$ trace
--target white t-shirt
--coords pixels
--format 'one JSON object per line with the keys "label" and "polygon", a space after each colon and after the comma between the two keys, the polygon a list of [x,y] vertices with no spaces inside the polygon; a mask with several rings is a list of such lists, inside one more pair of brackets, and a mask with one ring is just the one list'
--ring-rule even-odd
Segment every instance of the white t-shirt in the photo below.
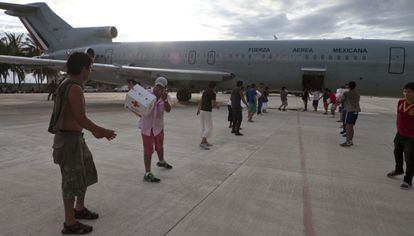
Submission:
{"label": "white t-shirt", "polygon": [[314,102],[315,100],[319,100],[320,96],[320,95],[319,91],[315,91],[313,92],[312,93]]}

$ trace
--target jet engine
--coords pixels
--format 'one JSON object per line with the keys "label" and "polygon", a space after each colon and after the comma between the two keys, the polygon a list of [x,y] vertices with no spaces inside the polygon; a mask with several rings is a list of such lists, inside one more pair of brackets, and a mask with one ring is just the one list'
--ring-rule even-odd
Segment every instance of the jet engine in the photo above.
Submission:
{"label": "jet engine", "polygon": [[118,33],[117,29],[115,27],[111,26],[107,27],[98,27],[90,28],[93,33],[94,36],[100,38],[108,38],[113,39],[117,37]]}

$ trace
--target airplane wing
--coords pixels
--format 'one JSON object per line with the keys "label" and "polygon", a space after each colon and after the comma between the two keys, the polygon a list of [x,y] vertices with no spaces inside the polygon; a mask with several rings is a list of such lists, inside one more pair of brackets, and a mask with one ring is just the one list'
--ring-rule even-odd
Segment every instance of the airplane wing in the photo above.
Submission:
{"label": "airplane wing", "polygon": [[[222,81],[227,78],[233,78],[234,74],[228,72],[201,70],[174,69],[166,68],[160,68],[140,67],[120,65],[108,64],[94,63],[92,67],[92,71],[103,72],[110,72],[115,73],[122,76],[138,77],[144,75],[153,73],[163,75],[174,74],[191,75],[195,76],[179,76],[180,80],[184,80],[188,77],[188,80],[196,81],[198,80],[205,81],[208,75],[208,81],[214,81],[218,82]],[[38,66],[45,66],[55,68],[59,70],[65,71],[66,62],[65,60],[61,60],[38,58],[33,58],[14,56],[0,55],[0,63],[13,64],[25,65]]]}

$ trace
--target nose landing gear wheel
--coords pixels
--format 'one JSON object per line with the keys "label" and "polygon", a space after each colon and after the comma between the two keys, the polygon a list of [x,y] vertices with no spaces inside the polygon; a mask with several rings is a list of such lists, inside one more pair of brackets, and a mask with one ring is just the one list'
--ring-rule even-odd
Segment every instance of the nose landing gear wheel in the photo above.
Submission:
{"label": "nose landing gear wheel", "polygon": [[178,90],[176,96],[178,100],[178,101],[182,102],[189,101],[191,98],[191,91],[187,89],[180,89],[182,90]]}

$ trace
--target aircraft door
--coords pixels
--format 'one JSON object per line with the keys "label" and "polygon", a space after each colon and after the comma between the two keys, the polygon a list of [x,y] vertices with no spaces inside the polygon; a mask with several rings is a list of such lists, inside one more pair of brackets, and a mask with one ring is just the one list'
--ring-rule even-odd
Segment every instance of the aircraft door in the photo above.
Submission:
{"label": "aircraft door", "polygon": [[215,51],[209,51],[207,57],[207,64],[212,65],[216,64],[215,63]]}
{"label": "aircraft door", "polygon": [[107,49],[105,52],[105,63],[108,64],[112,64],[112,61],[113,49]]}
{"label": "aircraft door", "polygon": [[399,47],[391,47],[390,50],[389,59],[389,63],[388,72],[391,74],[402,74],[404,73],[405,63],[405,48]]}
{"label": "aircraft door", "polygon": [[323,74],[311,73],[304,73],[302,79],[302,84],[303,88],[307,88],[310,90],[322,90],[324,86],[324,76]]}

